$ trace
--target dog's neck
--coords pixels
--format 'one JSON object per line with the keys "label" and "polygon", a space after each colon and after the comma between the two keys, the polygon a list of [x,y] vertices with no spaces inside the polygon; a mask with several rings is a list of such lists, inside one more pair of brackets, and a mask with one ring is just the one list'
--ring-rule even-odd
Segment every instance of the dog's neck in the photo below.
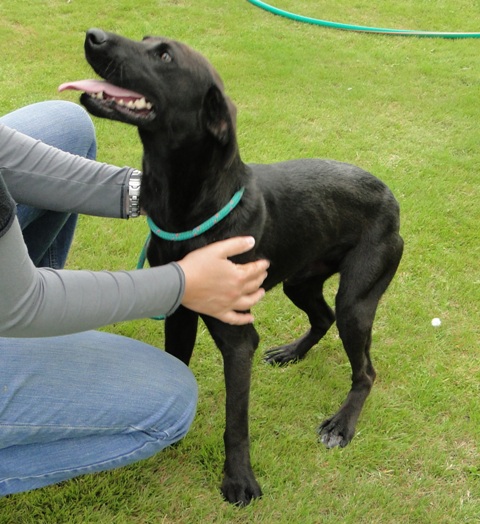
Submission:
{"label": "dog's neck", "polygon": [[145,147],[143,166],[144,175],[140,200],[143,208],[149,217],[160,227],[168,231],[177,232],[191,229],[209,218],[224,206],[240,188],[245,186],[249,178],[237,148],[227,163],[223,162],[218,152],[200,152],[196,155],[190,147],[188,153],[180,151],[157,156],[158,149],[155,150],[155,155],[149,155],[150,147]]}

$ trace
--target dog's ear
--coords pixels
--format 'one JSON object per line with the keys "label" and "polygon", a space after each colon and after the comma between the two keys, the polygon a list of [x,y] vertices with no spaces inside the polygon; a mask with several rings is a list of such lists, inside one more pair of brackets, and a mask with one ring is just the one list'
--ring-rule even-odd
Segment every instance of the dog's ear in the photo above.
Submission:
{"label": "dog's ear", "polygon": [[236,109],[233,104],[222,92],[217,85],[212,85],[209,89],[205,97],[203,106],[206,126],[212,135],[223,145],[228,144],[234,130]]}

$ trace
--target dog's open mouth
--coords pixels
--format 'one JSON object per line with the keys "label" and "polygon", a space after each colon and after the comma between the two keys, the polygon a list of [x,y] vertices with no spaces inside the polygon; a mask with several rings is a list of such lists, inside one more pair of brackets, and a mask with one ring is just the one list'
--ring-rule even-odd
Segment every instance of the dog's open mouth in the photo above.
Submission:
{"label": "dog's open mouth", "polygon": [[82,81],[67,82],[59,86],[58,90],[62,91],[71,89],[85,92],[81,97],[81,101],[92,114],[101,117],[117,120],[139,126],[151,122],[156,116],[153,104],[147,100],[144,96],[136,92],[122,88],[101,80],[80,80]]}

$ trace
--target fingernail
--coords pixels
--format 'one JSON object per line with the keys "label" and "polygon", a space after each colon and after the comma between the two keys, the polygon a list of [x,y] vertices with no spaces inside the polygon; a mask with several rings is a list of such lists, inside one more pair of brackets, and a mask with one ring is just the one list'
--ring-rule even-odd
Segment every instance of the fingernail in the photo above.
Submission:
{"label": "fingernail", "polygon": [[252,248],[255,244],[255,238],[250,236],[251,237],[246,237],[248,245],[249,244]]}

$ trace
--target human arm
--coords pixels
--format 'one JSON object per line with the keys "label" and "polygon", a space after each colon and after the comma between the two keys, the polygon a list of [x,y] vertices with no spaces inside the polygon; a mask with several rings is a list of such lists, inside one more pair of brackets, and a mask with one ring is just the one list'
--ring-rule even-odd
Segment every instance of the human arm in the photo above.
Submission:
{"label": "human arm", "polygon": [[54,336],[96,328],[117,322],[153,316],[171,314],[181,302],[187,307],[234,324],[250,323],[252,319],[249,313],[242,314],[235,311],[251,308],[263,295],[263,291],[257,289],[264,277],[267,264],[264,260],[238,267],[226,258],[247,251],[253,245],[250,239],[232,239],[208,246],[190,254],[181,261],[164,266],[134,271],[102,272],[62,270],[58,271],[46,268],[36,268],[30,260],[15,214],[15,206],[0,175],[0,336],[11,337],[29,337]]}
{"label": "human arm", "polygon": [[99,272],[63,270],[57,271],[46,268],[36,268],[29,257],[18,222],[15,217],[15,205],[0,175],[0,336],[25,337],[54,336],[96,328],[120,321],[159,315],[169,315],[180,304],[184,289],[184,273],[176,263],[165,266],[138,271]]}
{"label": "human arm", "polygon": [[128,166],[122,168],[90,160],[64,152],[33,139],[0,123],[0,168],[10,193],[16,202],[54,211],[68,212],[115,218],[128,218],[128,182],[134,170]]}
{"label": "human arm", "polygon": [[183,296],[184,278],[182,270],[174,263],[164,266],[136,271],[115,271],[54,270],[47,268],[36,268],[29,258],[18,223],[15,219],[10,228],[0,239],[0,336],[11,337],[30,337],[53,336],[93,329],[118,322],[160,315],[170,315],[178,306]]}

